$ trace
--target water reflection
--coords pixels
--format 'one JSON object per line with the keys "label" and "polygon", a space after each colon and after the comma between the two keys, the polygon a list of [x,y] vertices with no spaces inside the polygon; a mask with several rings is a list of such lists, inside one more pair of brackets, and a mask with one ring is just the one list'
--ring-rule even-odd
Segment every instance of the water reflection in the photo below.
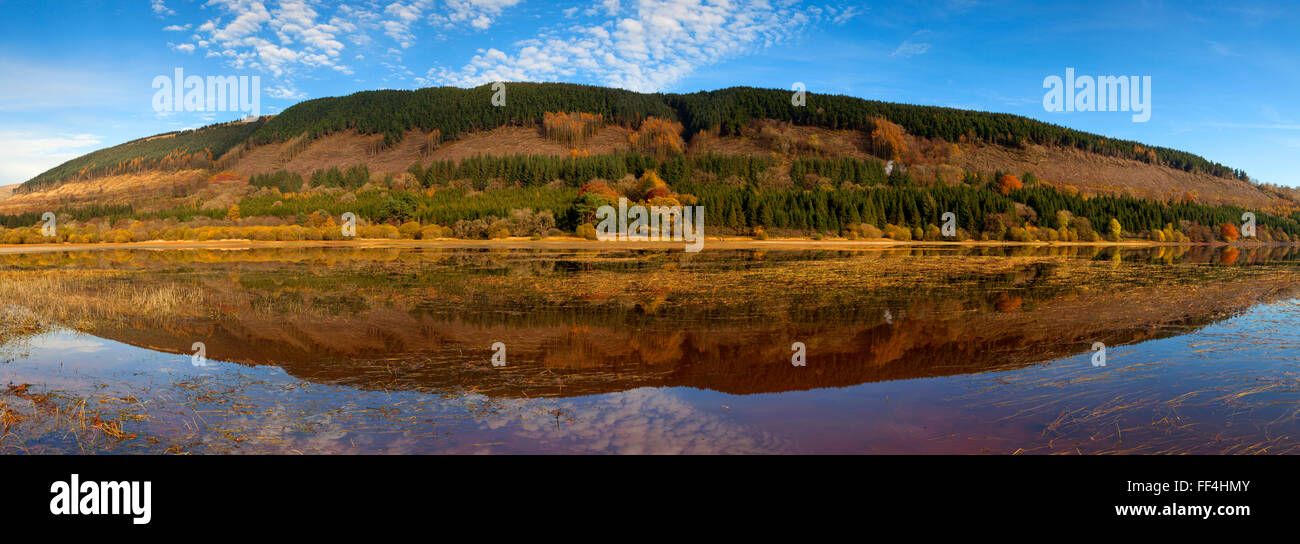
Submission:
{"label": "water reflection", "polygon": [[[1021,247],[710,251],[696,255],[648,250],[296,249],[60,252],[0,255],[0,294],[10,306],[58,330],[0,335],[8,351],[7,382],[33,386],[4,397],[12,426],[67,403],[94,395],[106,408],[80,431],[110,429],[103,445],[115,451],[585,451],[629,453],[795,451],[1044,451],[1099,425],[1099,414],[1121,416],[1106,406],[1141,384],[1160,394],[1130,399],[1133,413],[1149,413],[1154,399],[1182,391],[1195,360],[1211,356],[1257,361],[1269,354],[1294,355],[1294,346],[1209,333],[1296,297],[1296,247]],[[1170,367],[1122,380],[1077,364],[1069,377],[1048,363],[1082,357],[1096,340],[1113,347],[1112,366],[1125,367],[1127,346],[1160,346],[1190,338],[1204,342],[1142,364]],[[1092,398],[1091,415],[1041,422],[1019,429],[970,406],[990,406],[1024,416],[1064,398]],[[56,428],[32,425],[0,443],[75,452]],[[203,342],[215,368],[188,365],[192,343]],[[1061,398],[1049,392],[1093,383],[1102,375],[1115,383]],[[797,340],[808,347],[808,367],[790,365],[790,345]],[[1015,445],[972,442],[967,432],[976,428]],[[491,366],[491,344],[508,345],[507,366]],[[955,393],[953,383],[990,381],[995,387]],[[1006,399],[1002,395],[1034,379],[1041,385]],[[1258,392],[1291,401],[1282,389]],[[1168,443],[1189,450],[1186,437]],[[1289,325],[1291,313],[1274,314]]]}

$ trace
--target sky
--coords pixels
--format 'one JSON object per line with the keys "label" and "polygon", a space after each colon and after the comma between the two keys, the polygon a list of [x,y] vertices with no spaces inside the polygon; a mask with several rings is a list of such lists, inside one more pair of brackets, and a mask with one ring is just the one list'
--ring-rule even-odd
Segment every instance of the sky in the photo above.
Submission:
{"label": "sky", "polygon": [[[810,92],[1017,114],[1102,135],[1184,150],[1247,172],[1256,181],[1300,187],[1300,6],[1293,2],[1114,2],[1058,3],[968,0],[901,2],[682,0],[533,1],[529,0],[0,0],[0,186],[21,181],[88,151],[159,133],[238,119],[243,111],[158,111],[155,79],[172,77],[178,67],[188,76],[259,76],[261,114],[273,114],[303,100],[367,90],[476,85],[498,81],[560,81],[611,86],[646,92],[690,92],[738,86],[790,89],[799,82]],[[1079,76],[1150,76],[1150,120],[1135,123],[1132,111],[1050,111],[1044,106],[1045,78],[1065,77],[1069,67]]]}

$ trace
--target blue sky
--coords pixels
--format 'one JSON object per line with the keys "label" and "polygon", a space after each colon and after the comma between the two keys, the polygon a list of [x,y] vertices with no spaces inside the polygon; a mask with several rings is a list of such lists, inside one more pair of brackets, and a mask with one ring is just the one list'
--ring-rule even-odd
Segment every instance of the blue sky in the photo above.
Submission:
{"label": "blue sky", "polygon": [[[1189,151],[1245,171],[1260,181],[1300,187],[1300,8],[1292,2],[1091,2],[1074,5],[969,0],[871,3],[827,1],[598,0],[594,1],[482,0],[91,0],[66,1],[0,0],[0,185],[19,182],[78,154],[143,136],[238,118],[235,112],[155,112],[153,80],[181,68],[190,76],[260,75],[262,113],[276,113],[301,100],[379,88],[413,88],[442,85],[469,86],[497,80],[565,81],[615,86],[642,91],[688,92],[741,85],[788,89],[801,81],[809,91],[1019,114],[1091,132]],[[1068,66],[1081,75],[1152,76],[1151,121],[1136,124],[1127,112],[1047,112],[1043,106],[1043,78],[1064,75]]]}

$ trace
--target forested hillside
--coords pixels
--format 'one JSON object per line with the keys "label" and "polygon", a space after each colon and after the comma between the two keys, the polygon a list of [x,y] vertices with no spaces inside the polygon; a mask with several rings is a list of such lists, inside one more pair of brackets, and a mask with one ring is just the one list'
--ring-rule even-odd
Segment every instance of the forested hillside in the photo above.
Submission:
{"label": "forested hillside", "polygon": [[44,173],[23,184],[24,192],[72,180],[145,167],[181,167],[209,161],[240,143],[264,144],[304,137],[308,140],[343,131],[383,135],[382,147],[395,146],[408,131],[436,132],[439,142],[453,140],[467,132],[509,125],[539,125],[548,112],[582,112],[600,115],[611,122],[636,127],[648,117],[672,119],[681,122],[683,139],[705,131],[723,136],[740,134],[754,119],[770,119],[805,126],[866,131],[876,130],[879,119],[889,120],[911,135],[950,142],[971,141],[1007,146],[1031,144],[1067,146],[1109,156],[1133,159],[1190,172],[1245,179],[1246,173],[1189,153],[1082,132],[1014,115],[882,102],[838,95],[808,94],[805,106],[793,106],[790,91],[741,87],[688,94],[649,94],[584,85],[553,83],[507,83],[504,106],[493,106],[493,90],[489,85],[466,89],[450,87],[359,92],[349,96],[314,99],[297,104],[264,123],[236,123],[138,140],[80,157]]}
{"label": "forested hillside", "polygon": [[552,83],[515,83],[507,85],[506,107],[491,106],[492,90],[487,86],[465,89],[443,87],[408,91],[374,91],[308,101],[287,110],[253,135],[257,143],[289,139],[304,133],[312,137],[348,129],[384,135],[386,145],[395,144],[408,129],[439,130],[444,138],[453,139],[463,132],[509,124],[538,124],[548,111],[577,111],[601,114],[617,122],[635,124],[644,118],[670,116],[683,122],[686,137],[702,131],[735,136],[754,119],[771,119],[832,129],[873,130],[878,117],[894,122],[911,134],[954,142],[966,138],[999,145],[1016,146],[1026,143],[1070,146],[1097,153],[1146,161],[1184,170],[1245,179],[1245,173],[1185,152],[1086,133],[1014,115],[882,102],[839,95],[808,95],[805,106],[793,106],[790,91],[741,87],[688,94],[647,94],[589,86]]}

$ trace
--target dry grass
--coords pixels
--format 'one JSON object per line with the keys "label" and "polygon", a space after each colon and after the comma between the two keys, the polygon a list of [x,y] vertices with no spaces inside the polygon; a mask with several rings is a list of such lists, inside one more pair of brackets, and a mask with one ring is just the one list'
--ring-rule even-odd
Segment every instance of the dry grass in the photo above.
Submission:
{"label": "dry grass", "polygon": [[47,211],[65,207],[74,208],[92,204],[107,205],[132,204],[138,212],[179,204],[183,199],[173,197],[173,188],[177,186],[194,186],[207,179],[209,174],[202,170],[182,170],[174,172],[150,172],[109,176],[92,180],[66,183],[49,190],[14,195],[6,199],[0,199],[0,214],[12,214]]}
{"label": "dry grass", "polygon": [[12,309],[0,317],[14,320],[0,329],[0,341],[4,338],[6,330],[14,330],[16,326],[35,330],[43,322],[56,322],[75,329],[84,328],[97,321],[118,319],[125,312],[148,318],[160,318],[196,312],[204,299],[202,288],[180,283],[151,284],[138,281],[127,281],[127,276],[118,272],[99,270],[73,270],[52,274],[11,271],[0,272],[0,300],[23,301],[31,299],[33,293],[41,293],[46,304],[30,306],[20,310]]}
{"label": "dry grass", "polygon": [[9,185],[0,186],[0,201],[4,201],[13,195],[15,189],[21,184],[11,184]]}
{"label": "dry grass", "polygon": [[[1126,194],[1154,200],[1179,199],[1188,193],[1196,195],[1199,202],[1214,204],[1228,204],[1254,208],[1266,208],[1280,202],[1250,183],[1183,171],[1133,160],[1102,156],[1075,149],[1062,149],[1032,145],[1022,149],[1012,149],[995,146],[962,146],[963,152],[946,161],[956,167],[983,172],[1004,171],[1018,174],[1032,172],[1040,179],[1058,185],[1068,185],[1090,194]],[[946,180],[951,183],[960,179],[949,176]],[[932,172],[934,165],[921,170]]]}
{"label": "dry grass", "polygon": [[[25,308],[6,304],[0,307],[0,345],[5,345],[12,341],[25,337],[39,334],[47,329],[47,325],[33,312]],[[4,285],[0,285],[0,289],[4,289]],[[18,300],[10,298],[6,300]]]}
{"label": "dry grass", "polygon": [[33,453],[26,445],[38,439],[47,440],[52,438],[72,443],[80,453],[93,453],[114,447],[115,443],[137,439],[139,435],[125,430],[128,421],[145,421],[152,417],[145,414],[146,406],[135,398],[115,398],[108,395],[88,396],[33,391],[29,384],[7,386],[5,390],[0,390],[0,453]]}

